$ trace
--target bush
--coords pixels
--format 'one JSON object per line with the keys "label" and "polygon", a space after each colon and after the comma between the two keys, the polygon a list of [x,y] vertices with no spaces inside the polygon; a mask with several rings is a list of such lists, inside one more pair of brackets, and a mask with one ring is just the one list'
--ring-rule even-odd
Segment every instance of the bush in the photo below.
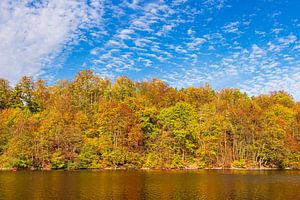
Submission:
{"label": "bush", "polygon": [[123,151],[119,150],[114,150],[110,152],[106,155],[107,157],[106,159],[108,160],[110,165],[114,167],[116,167],[124,165],[126,159],[125,154]]}
{"label": "bush", "polygon": [[199,159],[201,160],[197,161],[197,165],[199,169],[203,169],[207,167],[207,164],[205,160]]}
{"label": "bush", "polygon": [[141,167],[143,163],[142,164],[143,160],[141,158],[140,154],[131,152],[127,152],[126,154],[126,158],[125,162],[124,167],[131,169],[137,169]]}
{"label": "bush", "polygon": [[232,167],[237,168],[246,168],[246,161],[243,159],[239,160],[237,160],[233,161],[232,166]]}
{"label": "bush", "polygon": [[51,160],[51,168],[54,169],[63,169],[67,167],[65,161],[65,159],[60,150],[55,151],[52,155]]}
{"label": "bush", "polygon": [[175,154],[172,159],[170,166],[168,166],[169,168],[174,169],[180,169],[185,167],[184,162],[181,157],[180,155]]}
{"label": "bush", "polygon": [[294,169],[300,169],[300,153],[294,153],[289,156],[287,158],[284,163],[284,167],[286,167]]}
{"label": "bush", "polygon": [[89,169],[87,168],[94,169],[98,168],[101,166],[97,163],[99,163],[99,156],[98,156],[96,151],[94,147],[93,149],[93,146],[86,146],[80,154],[79,153],[78,159],[79,163],[78,168],[83,169]]}
{"label": "bush", "polygon": [[78,168],[76,164],[77,163],[75,163],[72,161],[68,161],[67,165],[67,169],[70,170],[74,170]]}
{"label": "bush", "polygon": [[25,160],[20,158],[17,158],[13,160],[13,167],[20,168],[26,168],[30,166],[30,162],[29,164],[28,161]]}
{"label": "bush", "polygon": [[149,155],[148,153],[145,159],[145,162],[144,167],[149,168],[154,168],[159,167],[160,163],[160,157],[157,155],[153,153],[149,153]]}

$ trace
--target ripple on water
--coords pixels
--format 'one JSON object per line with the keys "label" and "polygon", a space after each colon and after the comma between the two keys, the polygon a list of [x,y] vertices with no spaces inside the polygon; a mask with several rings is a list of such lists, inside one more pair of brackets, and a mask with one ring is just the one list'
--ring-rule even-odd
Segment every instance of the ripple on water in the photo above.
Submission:
{"label": "ripple on water", "polygon": [[281,199],[292,200],[297,199],[300,195],[300,175],[299,171],[244,171],[238,172],[230,170],[224,170],[218,171],[214,170],[190,171],[153,171],[148,171],[61,171],[39,172],[20,171],[15,173],[7,172],[0,172],[0,199],[19,199],[23,200],[28,199],[89,199],[128,199],[132,200],[139,199],[204,199],[214,200],[223,199],[241,200],[244,199]]}

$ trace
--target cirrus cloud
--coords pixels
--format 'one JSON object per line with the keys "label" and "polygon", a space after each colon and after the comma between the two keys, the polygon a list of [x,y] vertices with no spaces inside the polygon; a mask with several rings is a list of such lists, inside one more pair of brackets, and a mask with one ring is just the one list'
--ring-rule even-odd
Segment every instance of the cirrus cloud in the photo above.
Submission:
{"label": "cirrus cloud", "polygon": [[89,3],[80,0],[64,1],[59,0],[43,1],[39,1],[25,0],[21,1],[7,0],[1,0],[0,5],[0,76],[7,78],[14,83],[23,75],[36,75],[42,72],[44,67],[52,62],[54,58],[66,50],[67,47],[79,41],[81,36],[81,30],[90,28],[96,24],[101,23],[101,17],[103,14],[103,2],[96,0],[90,1]]}

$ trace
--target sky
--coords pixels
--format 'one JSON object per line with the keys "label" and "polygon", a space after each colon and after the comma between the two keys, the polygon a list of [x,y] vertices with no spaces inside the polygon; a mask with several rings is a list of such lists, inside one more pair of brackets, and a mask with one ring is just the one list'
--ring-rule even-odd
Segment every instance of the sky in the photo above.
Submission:
{"label": "sky", "polygon": [[153,78],[161,79],[171,86],[178,88],[196,86],[203,86],[206,82],[218,90],[225,88],[238,88],[252,96],[277,90],[284,90],[291,94],[296,100],[300,100],[300,0],[161,0],[5,0],[0,0],[0,77],[4,78],[15,84],[21,76],[27,75],[47,80],[49,85],[53,84],[62,79],[72,80],[80,70],[91,69],[98,75],[114,80],[118,76],[126,76],[133,80],[140,81]]}

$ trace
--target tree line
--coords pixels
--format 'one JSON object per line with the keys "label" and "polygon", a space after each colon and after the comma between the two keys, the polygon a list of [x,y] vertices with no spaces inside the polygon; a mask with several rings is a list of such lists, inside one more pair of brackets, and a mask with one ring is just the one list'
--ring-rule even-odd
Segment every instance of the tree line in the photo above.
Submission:
{"label": "tree line", "polygon": [[56,85],[48,86],[45,81],[24,76],[13,88],[6,79],[0,79],[0,168],[61,169],[72,169],[133,168],[158,168],[163,169],[194,168],[215,168],[219,167],[254,168],[268,167],[285,168],[300,168],[300,103],[294,101],[290,95],[283,91],[251,97],[237,89],[228,88],[217,92],[209,85],[179,89],[173,88],[158,79],[135,82],[125,77],[119,77],[113,82],[96,75],[90,70],[83,70],[78,73],[73,81],[59,81]]}

